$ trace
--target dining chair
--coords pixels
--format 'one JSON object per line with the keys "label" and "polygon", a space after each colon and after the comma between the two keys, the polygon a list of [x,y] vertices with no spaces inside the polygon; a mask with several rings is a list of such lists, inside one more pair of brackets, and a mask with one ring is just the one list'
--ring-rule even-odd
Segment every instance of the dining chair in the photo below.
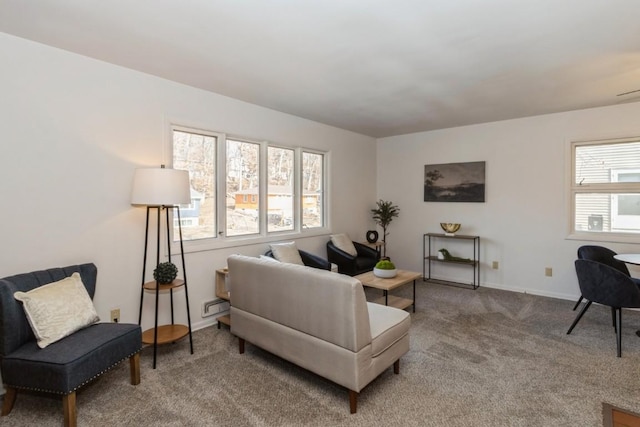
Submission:
{"label": "dining chair", "polygon": [[[577,253],[578,259],[586,259],[602,263],[614,268],[630,277],[629,271],[625,263],[614,258],[617,253],[610,249],[605,247],[594,245],[586,245],[579,247]],[[582,301],[584,297],[581,295],[572,309],[575,311]],[[640,287],[640,279],[631,278],[636,284],[636,285]]]}
{"label": "dining chair", "polygon": [[621,357],[621,338],[622,308],[640,308],[640,290],[634,281],[627,275],[613,267],[596,261],[579,259],[574,262],[582,297],[588,301],[574,320],[566,334],[570,334],[589,307],[594,302],[611,307],[616,335],[617,349],[617,357]]}

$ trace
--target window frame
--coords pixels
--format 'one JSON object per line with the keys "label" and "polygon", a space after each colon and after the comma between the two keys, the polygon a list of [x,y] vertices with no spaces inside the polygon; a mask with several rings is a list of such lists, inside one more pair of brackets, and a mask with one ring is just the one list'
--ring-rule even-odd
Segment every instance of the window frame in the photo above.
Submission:
{"label": "window frame", "polygon": [[[299,146],[294,146],[270,141],[253,139],[223,132],[204,130],[202,128],[171,123],[169,129],[168,146],[172,165],[173,161],[173,131],[188,132],[210,135],[216,137],[216,160],[215,189],[216,199],[215,212],[216,236],[200,239],[183,241],[184,252],[188,253],[257,244],[280,240],[325,235],[329,234],[329,206],[328,197],[330,151],[326,151]],[[259,167],[260,171],[258,205],[259,203],[259,233],[233,236],[226,236],[226,186],[227,164],[226,154],[227,139],[258,144],[259,148]],[[295,227],[291,230],[268,231],[267,223],[268,209],[268,179],[267,175],[268,147],[291,149],[294,153],[294,209],[293,218]],[[300,193],[302,188],[302,165],[303,153],[310,153],[322,155],[322,226],[311,228],[303,228],[303,198]],[[172,249],[179,253],[179,242],[175,242],[172,235],[170,240],[172,244]],[[173,235],[173,227],[170,231]]]}
{"label": "window frame", "polygon": [[[628,137],[611,139],[593,140],[571,141],[569,145],[570,147],[568,158],[570,172],[568,189],[569,221],[568,227],[569,232],[568,239],[579,240],[624,243],[637,243],[640,239],[640,233],[626,232],[618,230],[614,231],[589,231],[576,229],[576,216],[577,212],[576,199],[579,194],[604,194],[610,197],[616,195],[633,193],[637,194],[640,193],[640,182],[617,182],[583,183],[578,182],[576,178],[577,171],[576,152],[578,147],[591,146],[599,146],[629,143],[636,143],[640,142],[640,137]],[[610,211],[609,216],[613,215]]]}

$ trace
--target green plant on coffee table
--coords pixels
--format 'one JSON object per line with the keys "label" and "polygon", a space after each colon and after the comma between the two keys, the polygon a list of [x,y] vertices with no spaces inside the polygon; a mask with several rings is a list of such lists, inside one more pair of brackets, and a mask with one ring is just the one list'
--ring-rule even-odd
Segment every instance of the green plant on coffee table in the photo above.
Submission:
{"label": "green plant on coffee table", "polygon": [[170,284],[177,277],[178,269],[173,263],[169,262],[165,262],[158,264],[156,268],[153,273],[153,276],[156,281],[161,284]]}
{"label": "green plant on coffee table", "polygon": [[396,268],[394,264],[394,263],[389,260],[382,260],[378,262],[375,267],[378,269],[383,270],[393,270]]}

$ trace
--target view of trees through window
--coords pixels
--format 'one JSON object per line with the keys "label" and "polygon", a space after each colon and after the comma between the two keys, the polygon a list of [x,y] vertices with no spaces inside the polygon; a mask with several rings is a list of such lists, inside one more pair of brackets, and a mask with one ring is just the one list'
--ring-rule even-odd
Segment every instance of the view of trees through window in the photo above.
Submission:
{"label": "view of trees through window", "polygon": [[227,156],[226,195],[227,199],[226,208],[226,236],[234,236],[260,233],[259,222],[260,208],[259,204],[260,194],[260,164],[259,160],[260,148],[259,144],[227,139]]}
{"label": "view of trees through window", "polygon": [[624,141],[615,141],[580,143],[573,143],[573,166],[572,193],[574,205],[574,232],[640,233],[640,140],[626,140]]}
{"label": "view of trees through window", "polygon": [[[192,240],[216,237],[216,201],[215,197],[216,179],[216,147],[217,137],[174,129],[173,136],[173,169],[189,170],[191,189],[191,204],[180,206],[181,222],[184,240]],[[174,218],[174,241],[179,238],[177,227],[177,214]]]}
{"label": "view of trees through window", "polygon": [[323,210],[324,176],[324,155],[322,154],[307,152],[303,152],[302,166],[303,220],[302,224],[304,228],[312,228],[324,226]]}
{"label": "view of trees through window", "polygon": [[269,232],[287,230],[292,230],[294,225],[294,150],[290,149],[274,147],[268,147],[268,195],[267,199],[268,219],[267,226]]}
{"label": "view of trees through window", "polygon": [[[190,171],[191,193],[191,204],[181,206],[181,222],[184,240],[191,240],[264,234],[265,230],[261,230],[261,224],[265,224],[267,233],[324,227],[324,206],[325,154],[300,149],[275,146],[265,143],[244,141],[237,138],[227,138],[223,135],[173,127],[173,168]],[[216,156],[223,156],[220,152],[223,146],[225,170],[216,170]],[[174,241],[178,238],[178,218],[174,216]],[[266,171],[266,183],[261,182],[262,170]],[[262,149],[266,145],[266,156],[261,157]]]}

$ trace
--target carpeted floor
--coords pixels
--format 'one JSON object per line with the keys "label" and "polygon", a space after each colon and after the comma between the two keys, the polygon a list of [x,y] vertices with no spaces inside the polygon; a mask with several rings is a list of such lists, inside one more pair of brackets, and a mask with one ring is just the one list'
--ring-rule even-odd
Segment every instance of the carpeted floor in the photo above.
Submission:
{"label": "carpeted floor", "polygon": [[[640,413],[640,339],[633,334],[640,326],[640,313],[628,310],[623,313],[623,358],[615,358],[615,336],[608,307],[592,306],[570,336],[565,334],[574,317],[573,302],[482,288],[475,291],[419,282],[417,312],[412,314],[411,349],[401,360],[400,374],[395,376],[390,368],[360,393],[357,415],[350,415],[346,390],[248,344],[245,355],[238,354],[237,341],[226,329],[207,328],[194,333],[195,355],[188,354],[188,340],[160,348],[157,370],[151,369],[152,349],[144,348],[141,359],[142,379],[140,386],[129,385],[128,363],[124,363],[77,393],[79,426],[301,426],[370,426],[374,425],[455,426],[602,426],[602,402]],[[0,420],[2,426],[58,426],[63,422],[60,399],[19,393],[12,413]]]}

